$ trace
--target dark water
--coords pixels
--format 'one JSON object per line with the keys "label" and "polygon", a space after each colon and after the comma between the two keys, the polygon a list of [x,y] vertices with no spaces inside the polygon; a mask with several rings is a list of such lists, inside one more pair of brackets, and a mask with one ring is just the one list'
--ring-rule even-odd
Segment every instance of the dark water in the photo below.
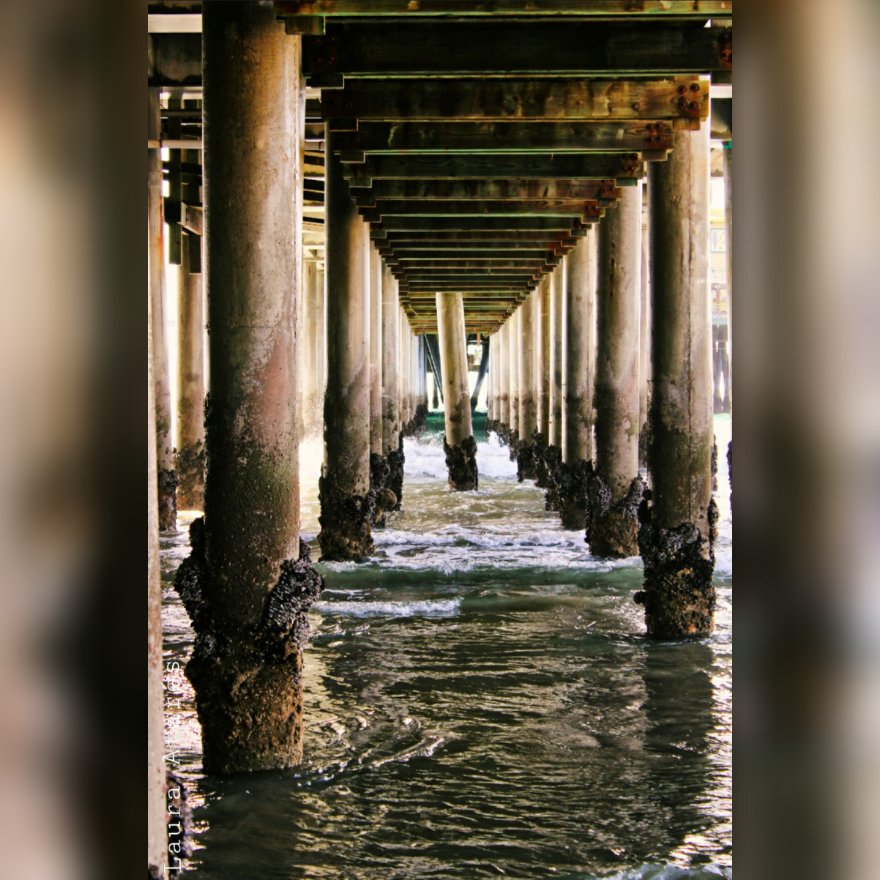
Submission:
{"label": "dark water", "polygon": [[[184,690],[180,709],[169,707],[166,740],[182,760],[180,770],[191,788],[197,837],[190,868],[202,880],[290,878],[589,878],[731,877],[731,614],[730,515],[724,454],[717,498],[722,515],[718,570],[719,604],[716,635],[702,643],[656,644],[644,640],[642,611],[630,598],[641,584],[638,558],[610,564],[589,557],[581,535],[561,530],[555,514],[543,512],[542,490],[516,482],[515,469],[494,439],[479,446],[480,492],[449,493],[439,439],[431,434],[406,444],[405,510],[375,539],[381,556],[369,565],[324,565],[328,587],[311,617],[313,637],[306,654],[306,734],[304,763],[300,768],[222,780],[201,775],[198,731],[188,689],[174,673],[168,675],[166,696]],[[185,614],[169,588],[165,590],[166,661],[185,660],[191,640]],[[164,541],[163,570],[167,579],[188,551],[183,538]],[[304,503],[304,531],[317,532],[316,489],[310,488]],[[722,454],[729,437],[730,417],[717,417],[716,429]]]}

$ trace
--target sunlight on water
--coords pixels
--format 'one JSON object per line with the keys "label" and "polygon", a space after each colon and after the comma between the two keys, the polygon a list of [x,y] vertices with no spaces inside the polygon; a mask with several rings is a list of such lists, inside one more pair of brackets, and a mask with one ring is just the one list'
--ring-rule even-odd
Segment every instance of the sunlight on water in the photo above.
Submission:
{"label": "sunlight on water", "polygon": [[[731,877],[731,526],[726,454],[731,418],[718,415],[719,479],[718,606],[716,632],[702,643],[652,644],[645,639],[642,611],[631,599],[641,582],[641,561],[593,559],[580,532],[565,532],[532,483],[517,483],[515,465],[493,435],[478,444],[480,489],[458,494],[448,490],[440,435],[433,433],[405,441],[406,469],[403,510],[389,517],[388,528],[374,533],[378,553],[368,564],[322,564],[328,586],[310,615],[312,638],[305,657],[306,734],[304,763],[294,770],[219,780],[201,775],[198,732],[189,685],[177,674],[182,706],[169,712],[166,740],[182,761],[180,771],[190,786],[197,840],[190,866],[196,877],[230,880],[257,878],[466,878],[488,876],[666,880]],[[192,639],[186,616],[169,581],[187,550],[183,536],[163,541],[165,660],[184,662]],[[309,440],[301,449],[303,535],[313,540],[318,530],[319,442]]]}

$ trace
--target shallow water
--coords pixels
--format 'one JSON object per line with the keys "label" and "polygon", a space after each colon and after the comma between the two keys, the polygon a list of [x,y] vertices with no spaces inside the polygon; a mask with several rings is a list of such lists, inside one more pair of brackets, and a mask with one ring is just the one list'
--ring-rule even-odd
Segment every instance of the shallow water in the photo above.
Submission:
{"label": "shallow water", "polygon": [[[305,657],[306,752],[301,768],[225,779],[206,777],[200,771],[199,733],[188,686],[179,672],[166,675],[166,699],[181,695],[180,708],[168,705],[166,741],[178,758],[194,807],[196,841],[189,867],[202,880],[446,878],[498,877],[731,878],[731,525],[726,460],[731,418],[718,415],[720,533],[716,574],[719,596],[715,635],[698,643],[654,644],[645,640],[642,609],[631,600],[642,579],[639,558],[613,562],[590,558],[581,533],[562,531],[556,514],[543,511],[543,490],[516,482],[515,466],[493,435],[479,444],[480,491],[456,494],[447,490],[442,446],[436,432],[406,441],[405,509],[389,518],[389,528],[374,533],[378,556],[367,565],[323,564],[327,587],[310,616],[312,635]],[[185,614],[170,586],[173,571],[187,552],[184,515],[182,536],[163,539],[165,660],[184,663],[193,637]],[[303,537],[313,538],[318,529],[317,480],[312,466],[303,500]]]}

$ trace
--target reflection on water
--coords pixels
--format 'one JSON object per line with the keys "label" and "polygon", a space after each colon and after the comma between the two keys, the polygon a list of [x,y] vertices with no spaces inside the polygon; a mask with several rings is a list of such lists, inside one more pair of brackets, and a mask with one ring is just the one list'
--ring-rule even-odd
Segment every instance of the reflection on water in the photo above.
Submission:
{"label": "reflection on water", "polygon": [[[731,876],[730,514],[724,452],[729,435],[730,417],[718,416],[720,534],[717,631],[701,643],[653,644],[643,638],[642,610],[631,599],[640,584],[640,560],[609,562],[590,558],[581,534],[564,532],[544,509],[541,490],[516,482],[515,467],[493,438],[479,445],[480,492],[448,492],[442,448],[436,434],[406,442],[405,507],[376,538],[378,557],[368,565],[323,565],[328,586],[311,616],[312,635],[305,666],[306,737],[304,763],[293,770],[222,779],[201,776],[197,725],[189,702],[170,714],[166,739],[182,760],[181,771],[191,787],[198,841],[190,864],[195,877],[227,880],[261,878],[382,878],[561,877],[670,878]],[[185,658],[191,638],[184,613],[169,588],[165,593],[166,660]],[[309,480],[303,505],[306,536],[317,533],[316,480]],[[163,571],[168,579],[187,549],[180,541],[168,540],[163,550]]]}

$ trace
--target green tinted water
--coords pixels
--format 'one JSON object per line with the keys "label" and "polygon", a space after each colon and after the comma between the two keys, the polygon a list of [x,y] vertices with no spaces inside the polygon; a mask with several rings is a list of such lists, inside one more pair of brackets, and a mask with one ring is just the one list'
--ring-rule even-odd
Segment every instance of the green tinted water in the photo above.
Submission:
{"label": "green tinted water", "polygon": [[[182,758],[181,772],[190,786],[197,835],[190,869],[202,880],[261,880],[265,878],[377,878],[706,877],[731,876],[731,614],[730,518],[725,459],[720,455],[719,609],[715,636],[699,643],[653,644],[643,638],[642,610],[631,601],[642,575],[639,559],[611,563],[589,557],[582,535],[561,530],[556,514],[544,512],[542,490],[516,482],[515,467],[494,439],[479,444],[480,492],[452,493],[446,489],[443,453],[436,432],[406,443],[405,507],[376,538],[378,557],[368,565],[323,565],[328,587],[311,616],[312,638],[305,659],[306,738],[304,763],[299,769],[221,780],[200,773],[198,729],[187,690],[180,709],[169,711],[168,742]],[[165,591],[166,660],[185,660],[192,639],[184,613],[170,588]],[[167,582],[187,550],[184,537],[164,541],[163,568]],[[310,483],[304,498],[304,532],[311,537],[318,530],[316,488]],[[730,417],[716,417],[721,453],[729,440]]]}

